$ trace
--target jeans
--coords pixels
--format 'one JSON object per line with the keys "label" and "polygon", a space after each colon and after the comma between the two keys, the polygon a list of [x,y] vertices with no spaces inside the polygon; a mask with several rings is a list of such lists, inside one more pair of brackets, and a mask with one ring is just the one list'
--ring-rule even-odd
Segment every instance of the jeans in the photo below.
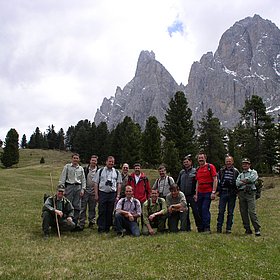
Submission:
{"label": "jeans", "polygon": [[223,224],[224,220],[224,215],[227,205],[227,215],[226,230],[231,230],[233,223],[234,212],[236,201],[236,194],[231,192],[227,190],[223,190],[220,192],[219,207],[219,211],[217,221],[217,229],[222,229]]}
{"label": "jeans", "polygon": [[211,192],[206,192],[208,193],[198,193],[198,202],[197,200],[199,214],[202,220],[202,229],[203,231],[207,231],[210,230],[210,224],[211,216],[210,212],[211,198]]}
{"label": "jeans", "polygon": [[186,195],[187,207],[188,207],[187,218],[187,231],[189,231],[191,230],[190,217],[190,209],[191,207],[194,218],[196,226],[199,232],[200,231],[202,230],[202,223],[200,215],[199,216],[198,206],[193,197],[193,195]]}
{"label": "jeans", "polygon": [[113,213],[116,196],[116,192],[112,192],[108,193],[100,191],[99,194],[98,213],[97,226],[98,224],[98,232],[109,232],[111,225],[112,227]]}
{"label": "jeans", "polygon": [[118,213],[116,213],[115,216],[115,222],[117,233],[122,233],[124,229],[126,230],[134,236],[138,237],[139,235],[140,237],[140,231],[138,226],[137,221],[130,221],[129,219]]}

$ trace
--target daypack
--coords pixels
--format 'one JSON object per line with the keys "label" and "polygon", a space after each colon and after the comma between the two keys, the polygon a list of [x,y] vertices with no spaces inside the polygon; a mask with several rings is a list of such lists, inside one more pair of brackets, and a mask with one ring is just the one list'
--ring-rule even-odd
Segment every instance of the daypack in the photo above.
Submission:
{"label": "daypack", "polygon": [[[137,206],[137,200],[133,198],[134,206],[135,207],[134,209],[136,212]],[[123,210],[124,209],[125,199],[125,197],[122,202],[122,206],[121,209]]]}
{"label": "daypack", "polygon": [[261,192],[264,185],[264,181],[262,179],[258,178],[255,182],[256,192],[256,199],[259,199],[261,196]]}

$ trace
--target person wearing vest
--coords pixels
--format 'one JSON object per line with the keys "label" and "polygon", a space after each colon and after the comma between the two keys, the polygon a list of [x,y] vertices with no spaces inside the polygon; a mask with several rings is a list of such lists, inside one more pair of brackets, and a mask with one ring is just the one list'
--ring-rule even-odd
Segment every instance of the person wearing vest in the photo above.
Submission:
{"label": "person wearing vest", "polygon": [[159,197],[159,190],[157,189],[152,189],[151,192],[151,196],[148,200],[144,202],[142,212],[143,210],[143,221],[144,223],[142,227],[142,234],[145,235],[153,235],[157,233],[158,232],[163,232],[165,231],[165,227],[167,215],[167,209],[166,202],[164,198]]}
{"label": "person wearing vest", "polygon": [[153,189],[158,189],[159,191],[159,197],[163,198],[165,199],[167,195],[170,191],[169,190],[170,186],[174,184],[174,179],[166,174],[166,168],[164,165],[160,165],[158,169],[159,174],[159,178],[157,178],[152,188]]}
{"label": "person wearing vest", "polygon": [[248,158],[244,158],[242,161],[242,172],[238,176],[236,180],[236,185],[238,188],[238,194],[240,211],[243,223],[245,230],[245,234],[252,234],[252,231],[250,227],[250,219],[254,228],[256,236],[261,236],[260,229],[261,228],[256,212],[256,188],[255,183],[258,178],[258,174],[256,170],[250,168],[252,164]]}
{"label": "person wearing vest", "polygon": [[240,172],[234,167],[234,160],[232,156],[226,156],[225,161],[225,166],[219,170],[218,175],[218,186],[217,191],[219,194],[219,204],[218,208],[219,210],[217,220],[217,233],[222,233],[222,229],[224,220],[224,214],[227,206],[227,209],[226,233],[230,235],[233,222],[234,212],[236,201],[237,188],[236,187],[236,179]]}
{"label": "person wearing vest", "polygon": [[97,218],[98,232],[101,233],[108,233],[112,225],[113,219],[113,214],[115,203],[119,200],[120,196],[121,187],[122,179],[119,171],[114,168],[115,160],[113,156],[108,156],[105,167],[100,169],[95,175],[93,180],[94,184],[95,198],[98,203],[98,220]]}
{"label": "person wearing vest", "polygon": [[199,165],[197,169],[196,177],[197,183],[196,189],[196,193],[193,198],[197,201],[199,213],[202,220],[202,231],[206,233],[211,233],[210,228],[211,215],[210,210],[211,201],[215,199],[216,195],[217,185],[217,174],[216,169],[214,165],[206,162],[207,155],[203,152],[200,152],[197,157]]}
{"label": "person wearing vest", "polygon": [[130,234],[133,236],[138,237],[140,236],[140,232],[137,220],[141,215],[141,205],[139,200],[133,197],[133,190],[131,186],[126,186],[125,191],[125,198],[121,198],[118,202],[116,206],[115,220],[116,230],[118,235],[122,236],[126,233]]}
{"label": "person wearing vest", "polygon": [[186,155],[183,161],[183,165],[184,167],[180,172],[178,176],[177,183],[180,188],[180,189],[184,194],[186,198],[188,210],[187,213],[187,231],[191,231],[190,214],[190,209],[191,207],[192,211],[195,222],[198,232],[202,232],[202,223],[201,218],[199,214],[197,202],[194,199],[195,192],[196,186],[196,170],[193,166],[193,160],[191,155]]}
{"label": "person wearing vest", "polygon": [[80,212],[81,197],[83,196],[86,188],[86,181],[83,167],[79,165],[80,159],[79,154],[75,153],[72,156],[72,160],[70,164],[65,165],[61,174],[59,184],[65,187],[65,196],[72,204],[74,208],[74,217],[73,221],[75,222],[76,226],[75,231],[79,231],[81,229],[78,223]]}
{"label": "person wearing vest", "polygon": [[75,228],[75,224],[73,221],[74,213],[74,209],[71,203],[64,195],[65,190],[64,187],[59,185],[57,189],[56,195],[48,197],[44,203],[42,211],[42,227],[45,239],[48,239],[49,235],[49,230],[50,226],[53,230],[57,230],[56,219],[55,215],[57,215],[57,220],[59,225],[60,231],[64,231],[71,230]]}
{"label": "person wearing vest", "polygon": [[88,210],[88,228],[92,228],[95,223],[96,209],[96,201],[94,195],[93,180],[94,176],[98,169],[97,163],[98,159],[98,156],[94,155],[92,155],[88,166],[84,167],[84,171],[86,180],[86,188],[83,196],[81,199],[81,205],[80,220],[79,224],[82,230],[84,227],[86,222],[87,216],[87,208]]}

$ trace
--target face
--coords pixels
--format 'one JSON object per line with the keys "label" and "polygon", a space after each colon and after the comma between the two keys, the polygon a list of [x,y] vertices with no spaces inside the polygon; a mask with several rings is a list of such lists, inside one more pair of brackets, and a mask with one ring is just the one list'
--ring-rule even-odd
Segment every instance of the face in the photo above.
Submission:
{"label": "face", "polygon": [[159,196],[159,194],[158,190],[152,190],[151,193],[151,197],[153,202],[155,202]]}
{"label": "face", "polygon": [[229,168],[233,165],[233,158],[231,157],[226,157],[225,162],[226,167]]}
{"label": "face", "polygon": [[106,163],[107,168],[111,168],[109,169],[113,168],[114,164],[114,158],[108,158],[106,162]]}
{"label": "face", "polygon": [[250,164],[248,163],[242,163],[242,169],[246,171],[249,170],[250,166]]}
{"label": "face", "polygon": [[129,165],[128,164],[124,164],[122,168],[122,172],[125,174],[127,174],[129,170]]}
{"label": "face", "polygon": [[184,167],[188,169],[189,168],[192,166],[192,161],[188,160],[190,159],[185,159],[183,162]]}
{"label": "face", "polygon": [[133,191],[131,186],[127,186],[125,191],[126,197],[130,199],[133,195]]}
{"label": "face", "polygon": [[134,169],[134,171],[136,175],[140,175],[141,171],[141,167],[139,166],[135,166]]}
{"label": "face", "polygon": [[166,175],[166,169],[165,168],[161,168],[159,171],[160,178],[161,177],[165,177]]}
{"label": "face", "polygon": [[206,158],[204,154],[200,154],[199,156],[198,154],[198,162],[200,166],[201,166],[205,165],[206,161]]}
{"label": "face", "polygon": [[97,158],[94,157],[90,159],[90,166],[95,167],[97,164]]}
{"label": "face", "polygon": [[63,198],[64,194],[65,193],[61,191],[57,191],[57,199],[60,200]]}
{"label": "face", "polygon": [[174,198],[178,197],[179,191],[179,189],[173,189],[172,191],[171,189],[171,194],[173,198]]}
{"label": "face", "polygon": [[78,165],[80,161],[80,159],[78,155],[74,155],[72,158],[72,164],[74,165]]}

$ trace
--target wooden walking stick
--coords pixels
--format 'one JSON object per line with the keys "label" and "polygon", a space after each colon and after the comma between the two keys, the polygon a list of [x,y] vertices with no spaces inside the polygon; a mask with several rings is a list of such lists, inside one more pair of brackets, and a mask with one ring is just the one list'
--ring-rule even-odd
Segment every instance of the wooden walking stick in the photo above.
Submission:
{"label": "wooden walking stick", "polygon": [[[51,172],[50,174],[51,184],[52,189],[52,193],[54,193],[53,198],[54,205],[54,209],[56,210],[56,204],[55,200],[56,196],[54,189],[53,181]],[[61,241],[60,229],[59,226],[57,213],[55,212],[55,217],[57,229],[58,236],[60,241]]]}

